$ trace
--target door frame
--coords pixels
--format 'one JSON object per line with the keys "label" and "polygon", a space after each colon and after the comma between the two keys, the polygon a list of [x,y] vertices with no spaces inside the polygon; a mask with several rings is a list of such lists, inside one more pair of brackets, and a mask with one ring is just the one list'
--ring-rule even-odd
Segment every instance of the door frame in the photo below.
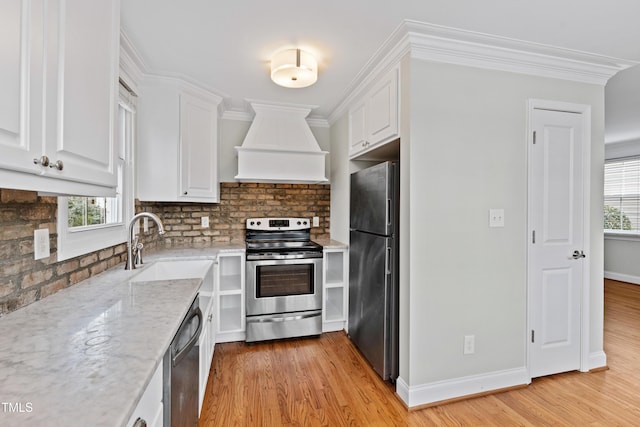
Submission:
{"label": "door frame", "polygon": [[526,239],[527,245],[527,293],[525,343],[525,353],[527,374],[531,382],[530,362],[531,358],[531,349],[530,332],[532,328],[532,311],[530,305],[532,298],[532,277],[530,243],[532,232],[532,182],[531,169],[533,138],[533,127],[532,122],[534,109],[547,110],[581,114],[583,119],[582,124],[583,149],[582,154],[583,204],[583,241],[584,251],[587,255],[582,264],[582,279],[580,308],[581,318],[580,372],[589,372],[590,334],[590,288],[591,282],[590,273],[592,256],[590,235],[591,221],[590,209],[591,203],[591,150],[592,146],[591,131],[591,105],[539,99],[528,99],[527,104],[527,231]]}

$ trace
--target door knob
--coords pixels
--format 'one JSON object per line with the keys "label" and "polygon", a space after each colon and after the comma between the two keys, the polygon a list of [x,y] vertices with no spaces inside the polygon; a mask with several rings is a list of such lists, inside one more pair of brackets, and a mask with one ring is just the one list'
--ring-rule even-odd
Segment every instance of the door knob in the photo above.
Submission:
{"label": "door knob", "polygon": [[572,259],[576,259],[585,258],[586,256],[583,251],[581,251],[575,250],[570,258]]}

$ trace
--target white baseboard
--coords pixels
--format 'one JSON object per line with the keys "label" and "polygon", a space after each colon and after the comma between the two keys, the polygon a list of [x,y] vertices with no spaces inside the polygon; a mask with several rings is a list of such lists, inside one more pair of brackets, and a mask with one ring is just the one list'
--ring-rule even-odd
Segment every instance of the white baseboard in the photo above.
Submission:
{"label": "white baseboard", "polygon": [[345,330],[345,321],[332,321],[330,322],[323,322],[322,327],[322,331],[323,333],[328,332],[332,332]]}
{"label": "white baseboard", "polygon": [[640,285],[640,277],[636,276],[629,275],[617,273],[609,271],[604,271],[604,278],[619,281]]}
{"label": "white baseboard", "polygon": [[241,341],[246,341],[246,332],[223,332],[216,334],[215,342],[218,343],[234,342]]}
{"label": "white baseboard", "polygon": [[396,381],[396,392],[409,408],[452,399],[486,392],[494,390],[529,384],[530,380],[527,369],[524,367],[500,371],[448,380],[441,381],[413,386],[408,386],[405,380],[399,377]]}
{"label": "white baseboard", "polygon": [[605,367],[607,366],[607,359],[606,354],[602,351],[597,351],[599,352],[589,353],[588,364],[589,370]]}

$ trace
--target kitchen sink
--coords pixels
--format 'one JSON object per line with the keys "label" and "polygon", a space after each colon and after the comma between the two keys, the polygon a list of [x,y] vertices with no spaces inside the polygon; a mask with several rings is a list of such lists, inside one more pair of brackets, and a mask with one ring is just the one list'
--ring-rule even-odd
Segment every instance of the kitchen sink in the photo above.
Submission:
{"label": "kitchen sink", "polygon": [[155,281],[164,280],[189,279],[192,278],[204,278],[213,266],[213,261],[209,260],[176,260],[174,261],[157,261],[145,267],[141,272],[134,275],[129,281],[134,282]]}

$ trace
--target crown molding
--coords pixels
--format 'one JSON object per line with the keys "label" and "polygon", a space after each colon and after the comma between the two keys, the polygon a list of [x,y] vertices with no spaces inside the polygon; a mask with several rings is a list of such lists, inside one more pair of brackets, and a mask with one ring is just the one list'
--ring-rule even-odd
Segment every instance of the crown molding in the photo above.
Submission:
{"label": "crown molding", "polygon": [[223,104],[224,96],[208,88],[198,84],[188,77],[181,74],[172,74],[166,73],[164,74],[145,74],[141,86],[147,84],[166,84],[174,86],[183,91],[187,92],[208,102],[214,103],[218,105],[219,114],[222,115],[221,106]]}
{"label": "crown molding", "polygon": [[329,121],[325,118],[317,116],[313,116],[315,117],[307,117],[306,120],[307,124],[311,127],[322,128],[329,128],[330,126]]}
{"label": "crown molding", "polygon": [[227,120],[241,121],[252,122],[254,115],[254,113],[245,110],[233,109],[228,109],[225,107],[223,112],[220,118]]}
{"label": "crown molding", "polygon": [[331,111],[328,122],[332,124],[345,114],[353,103],[384,73],[401,60],[404,55],[409,54],[413,59],[510,72],[604,86],[616,73],[639,63],[636,62],[547,45],[409,20],[404,20],[394,31],[372,57],[348,86],[343,97]]}
{"label": "crown molding", "polygon": [[406,31],[403,23],[398,26],[386,40],[349,84],[345,90],[342,100],[329,110],[328,123],[332,125],[347,112],[351,105],[359,99],[382,75],[390,70],[394,66],[399,63],[402,58],[410,52],[410,48]]}
{"label": "crown molding", "polygon": [[120,76],[133,91],[135,93],[137,93],[137,87],[147,72],[146,67],[138,51],[133,45],[125,32],[121,30],[120,35]]}
{"label": "crown molding", "polygon": [[636,64],[635,62],[574,50],[498,36],[407,20],[404,23],[411,48],[411,56],[416,59],[539,76],[604,86],[610,78],[618,72]]}
{"label": "crown molding", "polygon": [[[246,99],[244,109],[237,109],[225,108],[221,116],[224,120],[230,120],[252,122],[255,115],[251,106],[252,103],[276,107],[280,109],[285,108],[290,108],[294,110],[303,109],[313,110],[319,106],[313,105],[293,104],[291,103],[275,102],[251,99]],[[328,120],[324,117],[311,115],[305,119],[307,123],[310,127],[315,127],[326,128],[330,127]]]}

